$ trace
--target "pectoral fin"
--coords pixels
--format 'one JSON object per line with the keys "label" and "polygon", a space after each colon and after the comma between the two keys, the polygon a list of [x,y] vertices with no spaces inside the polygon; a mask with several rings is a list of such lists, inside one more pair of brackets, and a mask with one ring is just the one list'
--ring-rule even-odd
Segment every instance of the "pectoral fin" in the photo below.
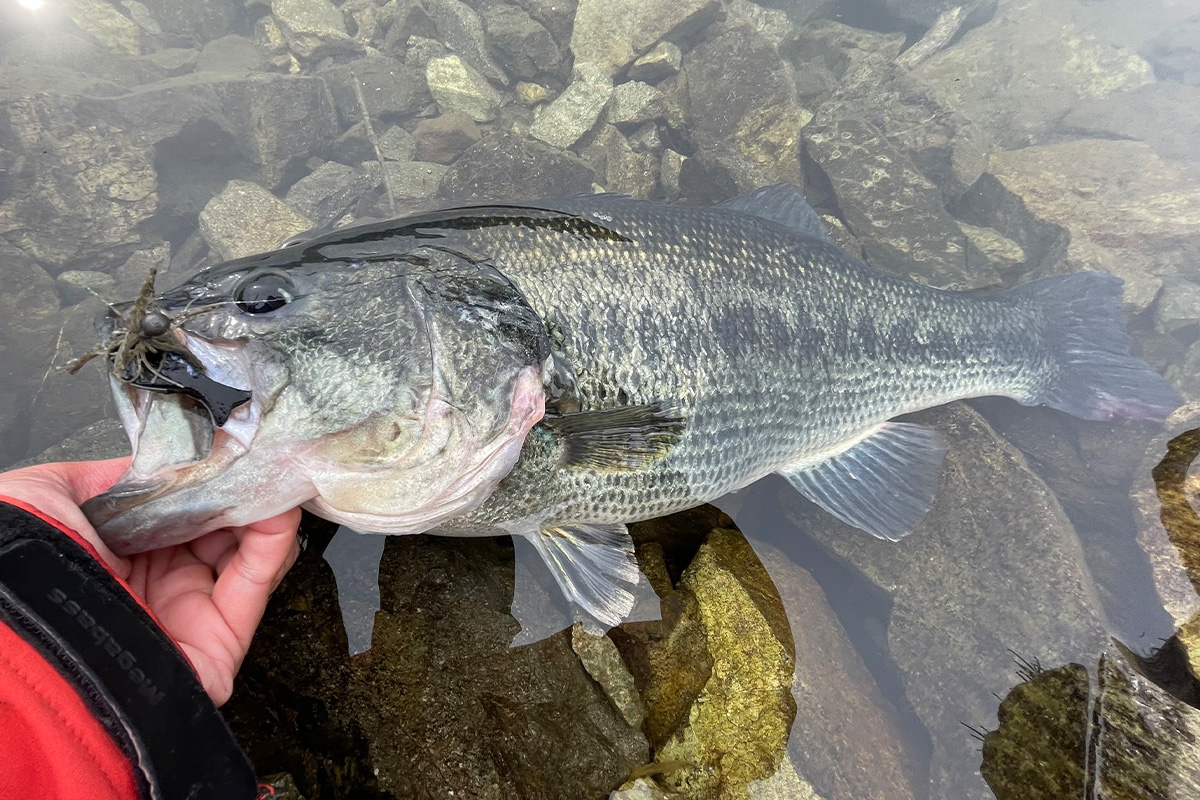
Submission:
{"label": "pectoral fin", "polygon": [[632,540],[624,524],[613,524],[576,524],[541,528],[539,532],[526,535],[544,561],[565,596],[596,620],[610,627],[620,624],[630,613],[634,604],[634,595],[623,585],[637,585],[639,574]]}
{"label": "pectoral fin", "polygon": [[656,459],[663,458],[679,440],[684,427],[681,411],[674,403],[655,403],[595,411],[586,411],[547,417],[540,423],[559,436],[565,448],[560,464],[564,467],[582,467],[600,471],[620,471],[641,469]]}
{"label": "pectoral fin", "polygon": [[922,426],[904,423],[887,422],[849,448],[818,463],[780,472],[796,489],[834,516],[879,538],[896,541],[911,533],[927,514],[937,489],[946,448],[940,434]]}

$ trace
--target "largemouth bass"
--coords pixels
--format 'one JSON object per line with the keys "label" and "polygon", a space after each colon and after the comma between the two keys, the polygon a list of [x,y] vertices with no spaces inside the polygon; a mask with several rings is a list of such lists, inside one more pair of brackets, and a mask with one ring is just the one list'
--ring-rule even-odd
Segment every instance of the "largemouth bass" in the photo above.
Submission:
{"label": "largemouth bass", "polygon": [[936,491],[944,447],[937,432],[892,418],[960,399],[996,394],[1090,419],[1163,419],[1181,400],[1130,348],[1120,308],[1121,280],[1094,272],[1051,277],[997,293],[949,293],[878,273],[830,243],[814,211],[792,187],[779,185],[709,208],[682,207],[602,195],[526,204],[463,207],[335,232],[276,252],[215,266],[159,297],[156,304],[209,378],[251,395],[216,432],[212,447],[154,448],[147,441],[213,423],[183,391],[153,396],[135,382],[114,382],[137,457],[123,482],[85,508],[108,544],[119,554],[149,549],[271,514],[296,503],[363,532],[525,536],[541,554],[567,597],[594,618],[615,625],[630,608],[637,572],[626,524],[693,507],[777,472],[833,515],[876,536],[898,541],[921,523]]}

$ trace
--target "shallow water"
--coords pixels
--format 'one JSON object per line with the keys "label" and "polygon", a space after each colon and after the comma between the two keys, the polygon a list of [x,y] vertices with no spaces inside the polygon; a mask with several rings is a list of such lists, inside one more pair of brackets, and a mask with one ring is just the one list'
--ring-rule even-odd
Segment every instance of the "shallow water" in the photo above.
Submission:
{"label": "shallow water", "polygon": [[[61,367],[97,344],[91,322],[104,298],[130,299],[153,265],[164,288],[223,258],[269,250],[297,234],[459,201],[524,199],[599,190],[702,205],[781,180],[802,187],[838,244],[880,270],[950,289],[1002,288],[1047,275],[1096,268],[1122,277],[1134,348],[1193,402],[1200,396],[1200,11],[1193,0],[857,1],[426,0],[237,2],[0,0],[0,272],[9,290],[0,299],[0,461],[94,458],[128,450],[98,365],[68,377]],[[304,797],[892,798],[1189,797],[1199,792],[1200,542],[1191,438],[1200,409],[1189,404],[1165,425],[1085,421],[991,397],[913,415],[946,435],[950,450],[934,509],[919,530],[896,544],[840,524],[774,476],[708,507],[633,526],[645,590],[636,618],[603,636],[546,622],[558,596],[506,540],[403,537],[362,542],[306,517],[307,550],[274,599],[226,714],[261,774],[289,773]]]}

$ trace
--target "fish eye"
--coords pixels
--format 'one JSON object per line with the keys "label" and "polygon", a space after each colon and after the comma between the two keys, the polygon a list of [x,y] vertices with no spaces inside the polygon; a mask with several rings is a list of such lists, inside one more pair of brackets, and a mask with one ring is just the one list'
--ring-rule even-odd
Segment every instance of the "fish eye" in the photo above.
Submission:
{"label": "fish eye", "polygon": [[242,311],[251,314],[265,314],[279,309],[294,299],[294,288],[290,279],[284,275],[272,272],[250,276],[241,283],[234,292],[234,298],[237,305]]}

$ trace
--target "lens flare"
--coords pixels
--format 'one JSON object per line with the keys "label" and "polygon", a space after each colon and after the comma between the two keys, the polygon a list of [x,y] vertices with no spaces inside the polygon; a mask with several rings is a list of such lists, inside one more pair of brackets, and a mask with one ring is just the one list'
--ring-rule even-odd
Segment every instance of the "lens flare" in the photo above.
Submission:
{"label": "lens flare", "polygon": [[36,11],[44,6],[44,0],[18,0],[18,4],[23,7],[32,11]]}

